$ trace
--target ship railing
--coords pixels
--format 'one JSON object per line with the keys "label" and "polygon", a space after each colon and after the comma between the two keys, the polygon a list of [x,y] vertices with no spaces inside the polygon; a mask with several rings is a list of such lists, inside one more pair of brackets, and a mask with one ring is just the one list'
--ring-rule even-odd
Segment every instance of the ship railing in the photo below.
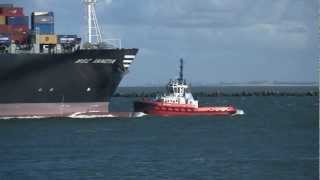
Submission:
{"label": "ship railing", "polygon": [[107,48],[112,49],[117,48],[122,49],[122,40],[120,39],[104,39],[103,42],[107,44]]}
{"label": "ship railing", "polygon": [[122,49],[122,43],[121,39],[105,39],[101,42],[96,43],[92,43],[86,42],[82,44],[82,48],[85,49]]}

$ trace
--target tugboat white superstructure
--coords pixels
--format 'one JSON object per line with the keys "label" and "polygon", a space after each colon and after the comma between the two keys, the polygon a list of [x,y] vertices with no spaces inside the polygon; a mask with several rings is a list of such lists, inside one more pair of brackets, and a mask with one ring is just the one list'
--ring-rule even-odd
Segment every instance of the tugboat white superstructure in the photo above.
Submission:
{"label": "tugboat white superstructure", "polygon": [[180,63],[180,69],[179,78],[174,80],[170,80],[168,84],[166,89],[167,93],[161,96],[154,99],[144,99],[134,102],[134,108],[135,112],[142,112],[146,114],[164,116],[179,116],[200,115],[212,116],[217,115],[233,115],[237,114],[242,110],[238,110],[233,106],[219,106],[203,107],[199,107],[198,101],[194,99],[188,85],[187,85],[186,81],[183,77],[183,61],[181,58]]}

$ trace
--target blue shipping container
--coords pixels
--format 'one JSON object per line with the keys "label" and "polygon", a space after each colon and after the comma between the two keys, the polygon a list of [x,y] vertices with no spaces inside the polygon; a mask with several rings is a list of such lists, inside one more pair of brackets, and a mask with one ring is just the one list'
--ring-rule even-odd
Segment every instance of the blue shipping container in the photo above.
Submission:
{"label": "blue shipping container", "polygon": [[53,18],[54,14],[51,10],[50,12],[32,12],[31,16],[32,14],[32,17],[37,16],[52,16]]}
{"label": "blue shipping container", "polygon": [[32,19],[32,24],[43,24],[54,23],[54,17],[52,16],[33,16]]}
{"label": "blue shipping container", "polygon": [[58,40],[60,44],[75,44],[77,40],[77,35],[58,35]]}
{"label": "blue shipping container", "polygon": [[80,44],[82,39],[79,37],[76,39],[78,45],[79,44]]}
{"label": "blue shipping container", "polygon": [[54,34],[54,24],[33,24],[32,29],[32,30],[36,32],[39,31],[40,34]]}
{"label": "blue shipping container", "polygon": [[27,16],[10,16],[6,17],[7,26],[8,25],[28,25],[29,23],[29,17]]}
{"label": "blue shipping container", "polygon": [[5,33],[1,33],[0,36],[0,44],[10,45],[11,43],[11,39],[10,34]]}
{"label": "blue shipping container", "polygon": [[58,35],[58,38],[73,38],[73,39],[77,38],[77,35]]}

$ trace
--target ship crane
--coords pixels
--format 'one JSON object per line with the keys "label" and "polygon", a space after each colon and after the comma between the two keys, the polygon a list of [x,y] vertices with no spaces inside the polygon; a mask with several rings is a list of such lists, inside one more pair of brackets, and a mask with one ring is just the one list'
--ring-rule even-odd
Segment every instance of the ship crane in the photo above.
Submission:
{"label": "ship crane", "polygon": [[96,15],[95,4],[96,6],[97,0],[84,0],[85,5],[86,3],[87,8],[87,12],[88,34],[88,42],[91,44],[97,44],[102,43],[102,36],[101,32]]}

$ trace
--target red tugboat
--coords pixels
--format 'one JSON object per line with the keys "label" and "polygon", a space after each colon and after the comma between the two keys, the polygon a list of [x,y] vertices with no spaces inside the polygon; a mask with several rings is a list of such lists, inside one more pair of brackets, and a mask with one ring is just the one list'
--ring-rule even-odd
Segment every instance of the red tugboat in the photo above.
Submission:
{"label": "red tugboat", "polygon": [[222,106],[200,107],[198,105],[198,101],[194,99],[187,84],[185,79],[183,79],[183,61],[181,58],[180,63],[180,69],[179,78],[175,80],[170,80],[168,84],[166,89],[168,93],[154,99],[144,99],[134,102],[134,112],[142,112],[146,114],[161,116],[197,116],[201,115],[208,116],[227,116],[231,115],[244,114],[243,110],[238,110],[233,106]]}

